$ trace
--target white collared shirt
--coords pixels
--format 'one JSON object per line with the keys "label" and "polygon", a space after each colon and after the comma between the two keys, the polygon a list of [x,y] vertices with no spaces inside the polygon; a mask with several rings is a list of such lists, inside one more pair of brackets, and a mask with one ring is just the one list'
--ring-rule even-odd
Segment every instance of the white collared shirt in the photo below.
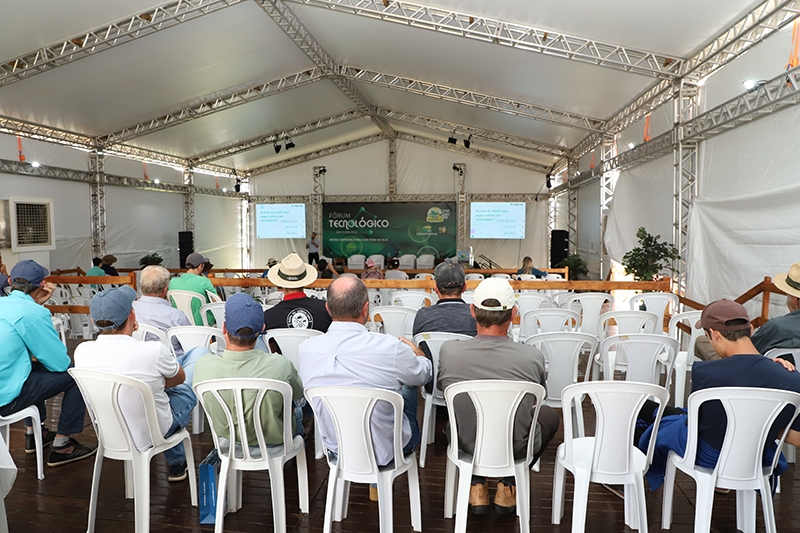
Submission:
{"label": "white collared shirt", "polygon": [[[385,389],[400,393],[402,385],[421,386],[428,382],[432,375],[432,364],[427,358],[416,356],[410,348],[396,337],[377,333],[371,333],[360,323],[334,321],[324,335],[313,337],[303,342],[299,347],[300,375],[304,387],[329,386],[347,386]],[[386,402],[379,402],[374,409],[371,422],[373,445],[378,465],[386,465],[394,459],[394,452],[392,447],[393,409]],[[330,451],[338,453],[335,431],[329,416],[320,403],[316,401],[314,409],[317,414],[323,442]],[[409,421],[404,418],[402,432],[404,446],[409,442],[411,435]]]}
{"label": "white collared shirt", "polygon": [[[191,326],[192,324],[183,311],[173,308],[165,298],[143,295],[132,303],[136,316],[137,322],[154,327],[166,332],[167,329],[178,326]],[[174,352],[178,358],[183,357],[183,350],[176,338],[173,338],[173,344]],[[156,336],[151,334],[144,339],[147,340],[157,340]]]}

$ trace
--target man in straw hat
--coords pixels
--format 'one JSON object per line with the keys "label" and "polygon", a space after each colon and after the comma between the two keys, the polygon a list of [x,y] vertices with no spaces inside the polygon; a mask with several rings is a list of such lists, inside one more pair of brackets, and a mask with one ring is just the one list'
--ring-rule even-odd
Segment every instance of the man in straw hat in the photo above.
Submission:
{"label": "man in straw hat", "polygon": [[317,278],[317,268],[303,261],[297,253],[291,253],[279,263],[269,269],[268,279],[277,286],[283,289],[284,296],[281,302],[264,312],[265,329],[286,328],[313,329],[324,332],[328,330],[331,320],[323,300],[307,297],[303,288],[314,282]]}
{"label": "man in straw hat", "polygon": [[773,278],[773,283],[787,295],[786,304],[789,310],[788,314],[771,319],[763,325],[752,335],[751,339],[758,352],[763,354],[773,348],[800,348],[800,263],[794,263],[788,272],[776,274]]}

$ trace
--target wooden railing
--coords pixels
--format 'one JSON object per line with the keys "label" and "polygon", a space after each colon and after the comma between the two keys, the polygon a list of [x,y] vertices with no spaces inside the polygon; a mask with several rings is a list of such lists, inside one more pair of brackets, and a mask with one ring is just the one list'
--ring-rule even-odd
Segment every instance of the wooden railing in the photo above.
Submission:
{"label": "wooden railing", "polygon": [[[744,304],[762,294],[761,308],[760,315],[751,320],[751,324],[755,327],[760,327],[769,320],[769,316],[770,298],[771,294],[785,295],[787,294],[773,284],[771,277],[765,277],[763,281],[754,286],[738,297],[734,299],[737,303]],[[679,295],[680,302],[686,306],[698,310],[705,309],[705,305]]]}
{"label": "wooden railing", "polygon": [[[45,278],[45,281],[55,284],[61,285],[74,284],[82,285],[99,284],[107,285],[111,284],[118,285],[129,285],[136,290],[136,276],[133,274],[123,276],[94,276],[72,275],[52,275]],[[90,314],[89,306],[65,305],[44,305],[53,313],[65,313]],[[68,271],[56,271],[63,274]]]}
{"label": "wooden railing", "polygon": [[[262,268],[253,268],[249,269],[211,269],[210,274],[216,275],[229,273],[242,275],[251,274],[260,274],[266,269]],[[516,275],[518,269],[469,269],[464,269],[465,273],[480,273],[488,276],[489,275],[501,273],[512,275]],[[551,268],[539,269],[549,273],[562,275],[565,279],[569,279],[569,270],[566,266],[565,268]],[[433,273],[434,269],[403,269],[403,271],[410,275],[414,275],[418,273]],[[142,269],[126,268],[118,268],[118,272],[130,273]],[[169,272],[175,274],[186,272],[182,269],[167,268]],[[345,267],[344,272],[359,274],[364,270],[350,270]]]}

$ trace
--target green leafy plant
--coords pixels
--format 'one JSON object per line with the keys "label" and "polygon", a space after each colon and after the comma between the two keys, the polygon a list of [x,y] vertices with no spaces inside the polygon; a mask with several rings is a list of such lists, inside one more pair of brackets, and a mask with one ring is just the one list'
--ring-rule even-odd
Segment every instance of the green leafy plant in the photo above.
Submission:
{"label": "green leafy plant", "polygon": [[161,265],[164,259],[157,253],[152,253],[147,255],[146,255],[139,259],[139,265],[143,268],[147,266],[154,265]]}
{"label": "green leafy plant", "polygon": [[579,254],[575,253],[570,255],[554,266],[557,268],[561,268],[568,267],[568,274],[570,279],[580,279],[588,274],[588,267],[586,263]]}
{"label": "green leafy plant", "polygon": [[680,258],[678,251],[673,245],[666,242],[659,242],[660,235],[651,236],[644,227],[640,227],[636,234],[640,245],[632,249],[623,256],[622,264],[627,274],[632,275],[636,281],[651,281],[657,278],[662,270],[675,271],[669,263]]}

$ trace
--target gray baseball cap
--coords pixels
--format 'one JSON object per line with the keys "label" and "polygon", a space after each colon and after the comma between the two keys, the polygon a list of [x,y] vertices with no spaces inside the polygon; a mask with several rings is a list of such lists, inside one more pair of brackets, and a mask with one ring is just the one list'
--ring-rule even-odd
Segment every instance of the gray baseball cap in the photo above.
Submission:
{"label": "gray baseball cap", "polygon": [[439,289],[449,289],[462,288],[465,282],[465,274],[463,269],[460,265],[447,262],[442,262],[435,268],[434,275],[436,284]]}

